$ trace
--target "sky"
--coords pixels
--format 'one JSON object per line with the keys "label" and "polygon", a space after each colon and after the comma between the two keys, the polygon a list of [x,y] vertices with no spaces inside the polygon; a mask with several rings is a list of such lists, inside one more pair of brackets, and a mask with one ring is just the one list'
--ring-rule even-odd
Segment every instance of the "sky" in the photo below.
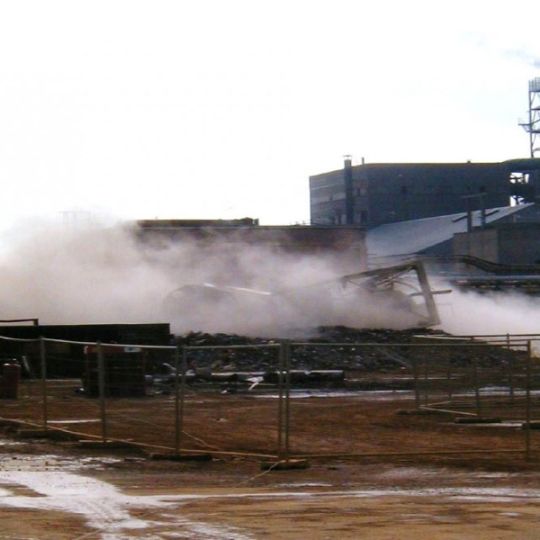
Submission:
{"label": "sky", "polygon": [[0,232],[37,218],[65,220],[68,212],[78,212],[78,219],[225,218],[256,217],[264,224],[289,224],[309,221],[308,175],[341,168],[344,154],[352,154],[354,163],[366,162],[495,161],[528,156],[528,136],[517,124],[526,117],[528,80],[540,76],[539,1],[432,1],[263,0],[123,1],[0,0],[0,169],[1,193]]}

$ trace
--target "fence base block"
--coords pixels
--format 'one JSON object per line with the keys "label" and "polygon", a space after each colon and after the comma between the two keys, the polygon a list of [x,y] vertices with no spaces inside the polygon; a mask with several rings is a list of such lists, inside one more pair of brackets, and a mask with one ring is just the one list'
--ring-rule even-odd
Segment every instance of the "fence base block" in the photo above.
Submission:
{"label": "fence base block", "polygon": [[181,461],[211,461],[212,457],[211,454],[201,453],[188,453],[174,454],[176,453],[152,453],[148,454],[149,459],[156,460]]}
{"label": "fence base block", "polygon": [[460,417],[455,419],[453,423],[462,424],[483,424],[500,423],[502,422],[501,418],[497,417],[470,417],[464,418]]}
{"label": "fence base block", "polygon": [[95,449],[138,449],[137,446],[127,441],[119,441],[109,440],[105,441],[99,440],[78,440],[78,446],[82,448]]}
{"label": "fence base block", "polygon": [[48,430],[38,429],[19,429],[17,432],[17,437],[25,439],[30,439],[49,438],[51,434]]}
{"label": "fence base block", "polygon": [[19,427],[23,422],[17,420],[13,420],[4,418],[0,418],[0,427]]}
{"label": "fence base block", "polygon": [[432,408],[426,409],[420,408],[422,409],[399,409],[394,413],[397,415],[406,415],[419,416],[440,415],[449,414],[448,411],[440,410]]}
{"label": "fence base block", "polygon": [[278,471],[298,469],[305,469],[309,468],[310,464],[307,459],[288,459],[290,460],[272,461],[265,461],[261,462],[261,469],[269,471]]}

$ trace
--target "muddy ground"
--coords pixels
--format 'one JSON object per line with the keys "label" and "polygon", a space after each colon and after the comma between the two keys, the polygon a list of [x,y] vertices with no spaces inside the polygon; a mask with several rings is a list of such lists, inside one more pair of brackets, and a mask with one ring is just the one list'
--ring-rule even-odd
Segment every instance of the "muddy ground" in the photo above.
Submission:
{"label": "muddy ground", "polygon": [[107,540],[188,538],[193,539],[234,539],[283,538],[348,539],[363,538],[386,539],[411,538],[474,539],[538,538],[538,520],[540,516],[540,475],[533,466],[512,473],[507,466],[495,463],[458,464],[442,466],[407,463],[362,463],[338,460],[331,463],[316,462],[307,470],[261,472],[257,463],[249,460],[215,460],[209,463],[165,463],[124,456],[81,455],[80,451],[56,445],[30,442],[18,447],[4,447],[1,457],[0,480],[1,539],[103,539]]}
{"label": "muddy ground", "polygon": [[[311,455],[309,469],[263,472],[258,454],[271,454],[276,448],[277,400],[271,396],[231,395],[200,391],[188,396],[182,445],[209,451],[214,459],[206,462],[153,461],[139,450],[95,450],[79,447],[75,441],[18,440],[13,426],[6,425],[0,450],[0,539],[189,539],[328,538],[400,539],[405,538],[475,539],[538,538],[540,511],[540,433],[532,432],[531,460],[524,460],[524,433],[519,422],[524,406],[517,397],[513,405],[498,396],[491,399],[491,411],[505,412],[516,421],[500,425],[455,425],[453,413],[401,414],[414,409],[415,400],[412,392],[362,393],[329,397],[295,397],[291,402],[291,452]],[[109,433],[119,438],[166,446],[172,444],[174,399],[168,395],[149,398],[107,400]],[[48,412],[50,424],[87,434],[100,435],[99,408],[96,402],[76,395],[68,383],[51,386]],[[35,388],[31,388],[19,402],[1,402],[2,417],[39,420],[40,405]],[[351,459],[319,457],[325,453],[361,453],[365,456]],[[464,410],[473,407],[470,395],[460,399]],[[227,456],[224,451],[254,454],[250,457]]]}
{"label": "muddy ground", "polygon": [[[422,396],[421,402],[443,409],[415,414],[415,395],[413,391],[363,391],[298,389],[292,393],[289,403],[289,448],[291,455],[304,456],[359,454],[379,455],[399,452],[418,453],[460,453],[470,459],[469,451],[484,453],[491,459],[503,459],[503,454],[492,455],[494,451],[514,451],[517,455],[507,454],[505,460],[522,461],[526,435],[520,426],[526,415],[524,396],[516,394],[513,399],[498,392],[482,395],[482,416],[499,417],[506,423],[477,426],[457,425],[454,421],[457,417],[474,415],[476,411],[474,393],[467,391],[462,394],[454,393],[452,404],[447,404],[445,393]],[[77,380],[49,381],[47,388],[47,408],[44,412],[39,383],[25,383],[18,400],[3,400],[0,404],[0,417],[42,424],[45,413],[50,427],[75,432],[74,438],[103,437],[128,441],[146,446],[149,451],[173,450],[176,442],[177,403],[174,396],[161,394],[143,398],[109,398],[101,407],[100,401],[77,393]],[[217,389],[191,387],[187,391],[182,413],[181,447],[188,450],[207,451],[218,457],[230,453],[262,458],[277,455],[279,439],[278,419],[280,406],[275,389],[234,394],[222,393]],[[534,395],[530,402],[532,419],[540,415],[540,395]],[[445,462],[448,456],[422,456],[423,461]],[[540,447],[540,431],[531,436],[533,450]],[[106,417],[105,430],[102,421],[103,413]],[[282,447],[285,441],[285,434],[282,429]]]}

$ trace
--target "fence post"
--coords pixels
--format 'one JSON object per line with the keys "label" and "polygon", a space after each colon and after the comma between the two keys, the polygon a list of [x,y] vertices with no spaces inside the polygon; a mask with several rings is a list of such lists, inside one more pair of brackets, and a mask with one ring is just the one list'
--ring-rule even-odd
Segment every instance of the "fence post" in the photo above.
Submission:
{"label": "fence post", "polygon": [[278,453],[278,460],[281,460],[283,455],[283,412],[284,408],[283,403],[283,375],[285,367],[285,346],[283,340],[279,347],[278,372]]}
{"label": "fence post", "polygon": [[[514,401],[514,389],[513,366],[513,360],[512,355],[508,355],[508,362],[507,367],[508,373],[509,393],[512,405]],[[510,334],[506,333],[506,347],[509,352],[511,349]]]}
{"label": "fence post", "polygon": [[424,405],[427,406],[429,401],[428,394],[428,388],[429,384],[428,375],[428,364],[427,359],[424,359]]}
{"label": "fence post", "polygon": [[452,381],[451,383],[452,373],[451,359],[449,356],[447,363],[447,394],[449,403],[453,402],[452,401]]}
{"label": "fence post", "polygon": [[513,373],[514,367],[514,362],[513,358],[509,356],[508,365],[508,372],[509,388],[509,392],[511,403],[515,402],[514,401],[514,397],[515,393],[514,388],[514,377]]}
{"label": "fence post", "polygon": [[473,381],[475,394],[476,412],[477,416],[481,418],[481,410],[480,393],[478,377],[478,361],[475,355],[473,359]]}
{"label": "fence post", "polygon": [[526,417],[525,430],[525,461],[530,461],[531,445],[530,429],[531,411],[531,374],[532,352],[531,343],[530,339],[527,343],[526,374],[526,390],[525,413]]}
{"label": "fence post", "polygon": [[289,342],[285,342],[285,360],[286,376],[285,399],[285,459],[288,463],[290,451],[289,441],[290,431],[290,394],[291,378],[290,374],[291,368],[291,347]]}
{"label": "fence post", "polygon": [[98,385],[99,389],[100,411],[101,415],[102,437],[102,442],[106,444],[107,438],[107,426],[106,409],[105,394],[106,390],[105,385],[105,363],[101,341],[96,343],[98,366]]}
{"label": "fence post", "polygon": [[420,409],[420,394],[419,390],[418,371],[418,365],[417,358],[415,357],[412,362],[413,368],[414,388],[415,396],[415,400],[416,410]]}
{"label": "fence post", "polygon": [[179,415],[180,410],[179,381],[179,371],[180,367],[179,354],[179,346],[177,345],[175,349],[174,364],[175,371],[174,380],[175,412],[175,444],[174,446],[176,455],[179,455],[180,443],[180,419],[179,421],[180,413]]}
{"label": "fence post", "polygon": [[[178,345],[175,350],[175,451],[176,455],[180,455],[183,430],[185,388],[186,376],[187,354],[185,347],[182,347],[182,356],[181,367],[180,364],[180,348]],[[179,377],[180,368],[181,370],[181,376],[179,380]]]}
{"label": "fence post", "polygon": [[48,411],[47,388],[47,376],[46,347],[44,338],[42,336],[39,338],[40,348],[41,379],[42,393],[42,399],[43,429],[46,431],[48,428]]}

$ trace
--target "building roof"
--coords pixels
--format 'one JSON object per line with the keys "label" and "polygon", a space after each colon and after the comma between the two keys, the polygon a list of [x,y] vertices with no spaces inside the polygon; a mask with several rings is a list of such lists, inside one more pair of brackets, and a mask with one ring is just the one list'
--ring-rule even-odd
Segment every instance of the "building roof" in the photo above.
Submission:
{"label": "building roof", "polygon": [[247,218],[225,220],[223,219],[161,219],[139,220],[136,222],[137,226],[143,229],[166,229],[192,227],[229,227],[252,226],[259,226],[259,221],[258,219],[246,217]]}
{"label": "building roof", "polygon": [[[412,255],[417,253],[421,253],[437,245],[451,240],[455,233],[467,232],[467,212],[462,212],[454,214],[385,224],[373,228],[367,232],[367,245],[369,257],[383,257]],[[529,203],[516,206],[494,208],[486,210],[486,223],[490,224],[518,213],[534,205],[534,203]],[[481,223],[481,212],[475,210],[472,214],[473,220],[473,227],[479,227]]]}
{"label": "building roof", "polygon": [[[354,171],[382,171],[396,169],[408,170],[437,169],[496,169],[500,169],[506,173],[515,172],[526,172],[534,170],[540,170],[540,158],[517,158],[499,162],[475,162],[471,161],[461,162],[428,162],[418,163],[414,162],[382,163],[364,163],[351,166]],[[313,175],[309,175],[311,179],[323,178],[328,175],[343,175],[343,168]]]}

